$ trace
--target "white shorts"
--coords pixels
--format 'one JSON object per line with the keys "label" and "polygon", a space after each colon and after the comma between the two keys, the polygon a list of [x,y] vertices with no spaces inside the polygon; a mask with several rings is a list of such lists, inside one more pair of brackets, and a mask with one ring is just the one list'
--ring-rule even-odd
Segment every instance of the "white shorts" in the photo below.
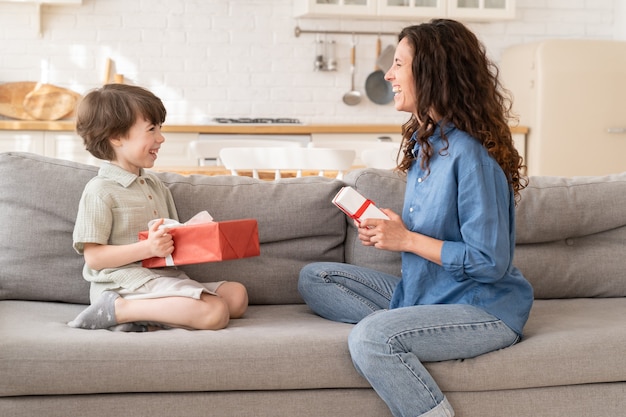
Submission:
{"label": "white shorts", "polygon": [[216,291],[225,281],[203,283],[190,279],[183,274],[181,278],[171,277],[160,277],[152,279],[145,284],[135,290],[120,288],[113,290],[126,299],[132,300],[161,298],[166,297],[185,297],[199,299],[202,293],[217,295]]}

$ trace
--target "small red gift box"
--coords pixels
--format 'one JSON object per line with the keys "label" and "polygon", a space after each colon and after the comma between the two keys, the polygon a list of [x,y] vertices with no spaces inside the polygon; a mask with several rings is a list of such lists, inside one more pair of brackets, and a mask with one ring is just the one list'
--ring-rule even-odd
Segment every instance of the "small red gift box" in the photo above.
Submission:
{"label": "small red gift box", "polygon": [[389,217],[376,206],[371,200],[367,199],[354,189],[348,186],[345,186],[339,191],[331,202],[338,207],[342,211],[351,218],[355,220],[359,223],[363,220],[369,218],[389,219]]}
{"label": "small red gift box", "polygon": [[[166,258],[160,257],[149,258],[142,261],[142,266],[148,268],[202,263],[244,258],[248,257],[259,256],[260,252],[257,221],[253,218],[219,222],[211,222],[199,224],[177,226],[167,229],[174,239],[174,252]],[[146,240],[148,236],[148,231],[141,231],[139,235],[139,240]]]}

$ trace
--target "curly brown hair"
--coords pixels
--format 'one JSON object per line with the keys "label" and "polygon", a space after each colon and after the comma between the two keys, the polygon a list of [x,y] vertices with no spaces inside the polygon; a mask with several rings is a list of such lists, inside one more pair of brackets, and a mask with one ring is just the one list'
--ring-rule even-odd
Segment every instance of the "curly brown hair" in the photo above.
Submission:
{"label": "curly brown hair", "polygon": [[142,116],[146,120],[155,125],[162,125],[166,117],[166,110],[161,100],[148,90],[142,87],[124,84],[108,84],[100,88],[90,91],[81,101],[77,109],[76,128],[78,135],[82,137],[87,151],[97,158],[110,161],[116,157],[109,139],[126,137],[131,128],[135,123],[138,116]]}
{"label": "curly brown hair", "polygon": [[[406,39],[414,52],[412,71],[416,84],[417,106],[411,117],[402,127],[402,141],[401,152],[403,157],[397,169],[406,173],[414,160],[412,138],[414,134],[423,156],[421,162],[423,169],[428,169],[433,149],[428,139],[436,131],[438,121],[443,125],[450,123],[459,129],[466,132],[479,141],[502,168],[514,192],[516,201],[520,200],[518,192],[528,184],[523,174],[525,168],[522,158],[514,146],[508,122],[512,117],[510,92],[504,89],[498,78],[499,71],[496,65],[488,59],[484,46],[470,30],[457,21],[445,19],[434,19],[427,23],[404,28],[399,35],[399,40]],[[444,153],[448,145],[447,139],[443,133]],[[440,115],[441,121],[433,120],[432,114]]]}

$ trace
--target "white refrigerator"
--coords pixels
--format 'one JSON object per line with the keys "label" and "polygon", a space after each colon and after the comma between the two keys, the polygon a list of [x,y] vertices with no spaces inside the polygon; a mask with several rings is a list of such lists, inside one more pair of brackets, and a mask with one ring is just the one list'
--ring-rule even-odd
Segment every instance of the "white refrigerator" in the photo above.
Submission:
{"label": "white refrigerator", "polygon": [[525,147],[525,157],[529,175],[548,175],[569,176],[602,175],[626,171],[626,42],[618,41],[558,39],[515,46],[504,51],[500,64],[501,79],[505,87],[514,94],[513,108],[519,117],[520,125],[529,127]]}

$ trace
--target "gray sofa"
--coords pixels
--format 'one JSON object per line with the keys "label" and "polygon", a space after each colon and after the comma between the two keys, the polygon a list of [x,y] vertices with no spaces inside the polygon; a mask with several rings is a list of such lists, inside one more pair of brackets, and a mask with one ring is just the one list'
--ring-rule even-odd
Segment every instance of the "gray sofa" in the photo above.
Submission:
{"label": "gray sofa", "polygon": [[[98,172],[96,167],[22,153],[0,154],[0,416],[253,416],[257,417],[296,416],[390,416],[386,406],[353,368],[345,341],[352,326],[318,318],[303,304],[296,287],[300,267],[312,261],[344,261],[399,274],[399,255],[361,246],[350,221],[329,202],[344,182],[315,177],[267,182],[244,177],[181,176],[173,173],[158,174],[171,187],[182,221],[205,208],[217,219],[258,218],[261,247],[261,257],[182,267],[197,280],[237,279],[248,287],[251,305],[247,314],[222,331],[167,330],[140,334],[74,329],[65,324],[88,304],[88,283],[81,278],[82,258],[72,250],[72,230],[82,186]],[[532,177],[519,206],[515,263],[534,285],[536,299],[522,342],[513,347],[471,359],[427,364],[460,417],[577,417],[626,415],[626,173],[611,176],[578,178]],[[343,179],[380,205],[400,211],[405,182],[390,171],[363,170],[351,172]]]}

